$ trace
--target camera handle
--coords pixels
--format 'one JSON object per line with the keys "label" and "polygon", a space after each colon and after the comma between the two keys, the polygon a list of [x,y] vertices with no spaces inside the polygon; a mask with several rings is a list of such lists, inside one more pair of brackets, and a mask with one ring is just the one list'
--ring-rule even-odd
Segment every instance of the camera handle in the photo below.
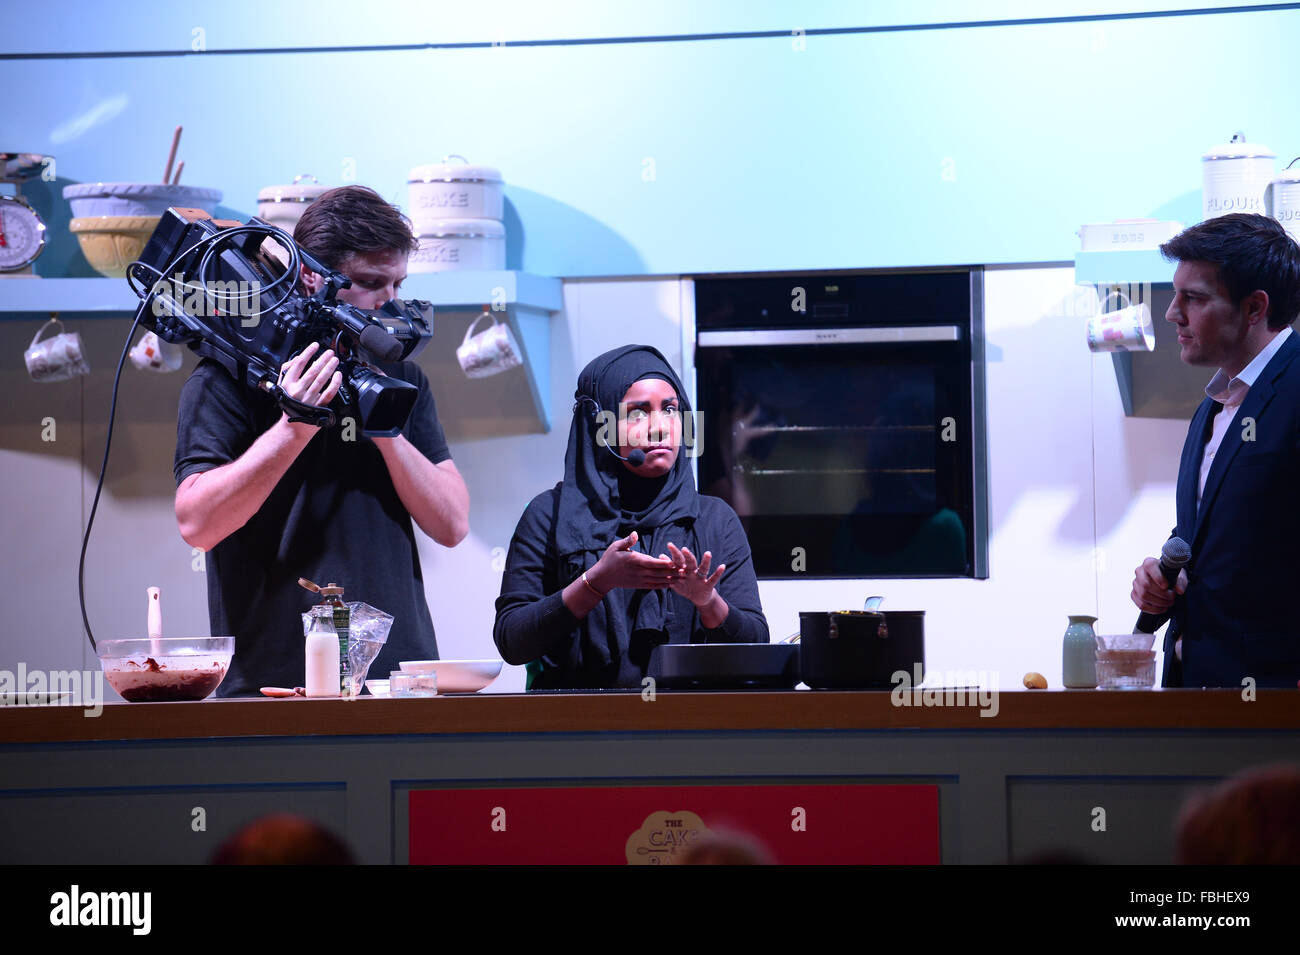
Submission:
{"label": "camera handle", "polygon": [[290,413],[289,423],[309,423],[323,428],[332,427],[338,419],[329,407],[311,405],[290,396],[277,382],[270,379],[264,379],[260,384],[261,389],[271,395],[283,409]]}

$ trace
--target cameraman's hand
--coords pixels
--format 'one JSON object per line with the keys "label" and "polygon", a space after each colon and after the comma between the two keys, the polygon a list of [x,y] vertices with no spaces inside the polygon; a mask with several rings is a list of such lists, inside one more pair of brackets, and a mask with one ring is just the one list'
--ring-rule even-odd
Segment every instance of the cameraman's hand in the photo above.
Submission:
{"label": "cameraman's hand", "polygon": [[595,588],[603,594],[618,588],[643,589],[665,589],[678,577],[677,569],[672,560],[652,557],[631,550],[638,538],[638,532],[634,531],[626,537],[614,541],[588,573],[588,579]]}
{"label": "cameraman's hand", "polygon": [[289,396],[310,405],[321,406],[327,405],[337,394],[341,385],[342,375],[337,369],[339,361],[332,350],[328,349],[312,360],[320,347],[318,343],[312,342],[297,355],[283,364],[280,385]]}

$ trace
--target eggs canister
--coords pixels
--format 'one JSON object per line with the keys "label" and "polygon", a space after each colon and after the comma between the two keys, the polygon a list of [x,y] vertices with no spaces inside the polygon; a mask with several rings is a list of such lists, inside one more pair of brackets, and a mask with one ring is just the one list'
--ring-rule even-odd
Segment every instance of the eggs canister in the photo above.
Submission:
{"label": "eggs canister", "polygon": [[1231,213],[1265,214],[1264,193],[1274,175],[1275,155],[1267,146],[1246,142],[1244,134],[1239,132],[1227,143],[1214,146],[1202,156],[1203,190],[1203,218],[1208,219]]}

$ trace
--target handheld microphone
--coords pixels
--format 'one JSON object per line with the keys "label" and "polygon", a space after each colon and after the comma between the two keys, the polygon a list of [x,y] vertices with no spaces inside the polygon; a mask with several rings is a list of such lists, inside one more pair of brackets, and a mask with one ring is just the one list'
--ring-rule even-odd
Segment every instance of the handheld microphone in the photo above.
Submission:
{"label": "handheld microphone", "polygon": [[[1172,588],[1176,586],[1179,573],[1190,560],[1191,554],[1190,547],[1186,541],[1178,537],[1171,537],[1163,546],[1160,561],[1160,569],[1166,581]],[[1153,633],[1171,617],[1170,610],[1159,614],[1144,612],[1140,614],[1134,629],[1134,633]]]}
{"label": "handheld microphone", "polygon": [[[601,442],[597,439],[599,443],[615,457],[629,463],[634,467],[638,467],[644,464],[647,455],[642,449],[632,449],[629,455],[625,457],[619,454],[615,448],[607,442]],[[588,402],[596,409],[597,415],[603,410],[593,398],[581,394],[577,399],[575,406],[584,402]]]}

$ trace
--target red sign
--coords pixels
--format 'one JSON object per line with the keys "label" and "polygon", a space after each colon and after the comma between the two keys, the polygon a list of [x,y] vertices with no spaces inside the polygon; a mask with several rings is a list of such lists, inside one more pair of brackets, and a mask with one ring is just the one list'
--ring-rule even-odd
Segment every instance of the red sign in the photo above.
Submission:
{"label": "red sign", "polygon": [[694,853],[754,855],[776,864],[939,864],[938,787],[931,785],[805,785],[452,789],[412,791],[409,796],[409,857],[411,864],[679,864]]}

